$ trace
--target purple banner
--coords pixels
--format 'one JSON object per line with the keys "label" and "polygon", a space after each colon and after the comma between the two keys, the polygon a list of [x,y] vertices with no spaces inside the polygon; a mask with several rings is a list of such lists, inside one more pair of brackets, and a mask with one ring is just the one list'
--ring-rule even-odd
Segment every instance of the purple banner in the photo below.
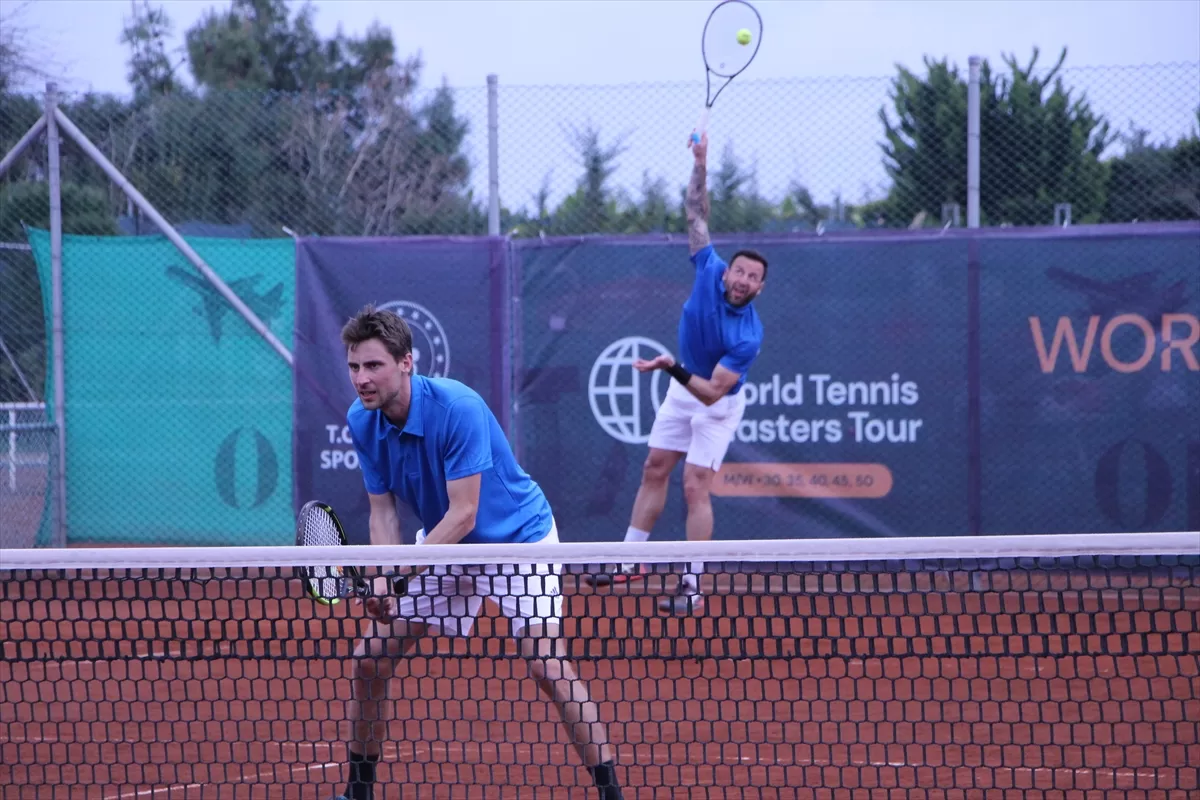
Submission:
{"label": "purple banner", "polygon": [[[505,240],[479,238],[343,239],[302,239],[297,246],[297,279],[295,329],[294,492],[297,507],[314,498],[331,504],[342,519],[352,543],[367,543],[368,504],[355,452],[345,425],[345,413],[355,397],[348,375],[339,332],[345,321],[367,303],[394,310],[412,327],[415,365],[420,374],[455,378],[479,391],[503,425],[507,425],[510,405],[508,348],[509,298]],[[402,527],[409,537],[416,527],[406,523]]]}
{"label": "purple banner", "polygon": [[[770,277],[759,307],[766,327],[765,345],[745,387],[747,410],[714,486],[718,538],[787,538],[1195,530],[1200,514],[1200,224],[1178,223],[1037,229],[717,237],[720,253],[756,246],[771,259]],[[355,541],[366,541],[367,501],[343,419],[353,398],[339,333],[346,318],[368,301],[397,309],[413,325],[419,371],[458,378],[482,393],[504,426],[523,466],[550,496],[564,541],[620,540],[627,524],[666,377],[634,375],[633,359],[675,350],[678,314],[693,279],[683,240],[664,236],[540,238],[536,239],[303,240],[297,247],[295,501],[322,498],[343,513]],[[655,539],[682,539],[685,511],[678,469]]]}

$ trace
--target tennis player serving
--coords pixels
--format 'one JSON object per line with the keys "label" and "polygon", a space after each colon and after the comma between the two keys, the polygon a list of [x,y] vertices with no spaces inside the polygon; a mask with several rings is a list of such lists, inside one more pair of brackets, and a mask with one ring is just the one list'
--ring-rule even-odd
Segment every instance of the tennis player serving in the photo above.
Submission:
{"label": "tennis player serving", "polygon": [[[397,314],[368,306],[346,323],[342,332],[350,378],[358,395],[346,416],[370,503],[369,527],[371,544],[401,543],[396,498],[408,504],[424,526],[416,535],[418,545],[466,542],[520,544],[558,541],[554,515],[542,490],[518,464],[494,415],[476,392],[458,381],[414,375],[411,329]],[[468,636],[484,599],[491,598],[501,609],[539,687],[559,711],[568,735],[592,777],[600,800],[622,800],[606,730],[587,689],[570,664],[558,657],[562,606],[557,569],[548,563],[535,565],[441,566],[411,572],[406,593],[399,597],[387,593],[387,578],[378,579],[378,596],[363,604],[372,620],[354,653],[346,800],[372,800],[376,766],[387,731],[385,706],[395,666],[426,633]]]}
{"label": "tennis player serving", "polygon": [[[714,524],[710,489],[744,413],[745,398],[741,391],[748,371],[760,352],[764,330],[753,303],[764,287],[768,265],[764,256],[751,250],[738,250],[727,265],[716,253],[710,241],[708,222],[710,206],[706,183],[707,134],[692,142],[694,165],[685,200],[690,255],[696,272],[692,291],[684,305],[678,328],[679,361],[668,355],[634,362],[638,371],[664,370],[674,379],[658,412],[648,440],[649,452],[625,537],[626,542],[646,541],[666,503],[669,476],[681,458],[685,460],[683,482],[687,510],[686,535],[689,541],[711,540]],[[704,564],[694,561],[679,583],[677,596],[662,598],[662,610],[680,612],[703,610],[703,601],[698,579]],[[615,572],[591,576],[594,586],[642,578],[646,570],[638,564],[621,564]]]}

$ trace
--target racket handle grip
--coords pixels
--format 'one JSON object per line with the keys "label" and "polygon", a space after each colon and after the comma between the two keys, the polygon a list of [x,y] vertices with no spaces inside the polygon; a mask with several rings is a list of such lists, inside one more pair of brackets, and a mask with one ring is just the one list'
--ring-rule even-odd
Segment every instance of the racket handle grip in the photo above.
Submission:
{"label": "racket handle grip", "polygon": [[690,137],[689,142],[692,144],[697,144],[701,141],[701,137],[706,133],[709,120],[709,109],[706,105],[702,112],[695,128]]}

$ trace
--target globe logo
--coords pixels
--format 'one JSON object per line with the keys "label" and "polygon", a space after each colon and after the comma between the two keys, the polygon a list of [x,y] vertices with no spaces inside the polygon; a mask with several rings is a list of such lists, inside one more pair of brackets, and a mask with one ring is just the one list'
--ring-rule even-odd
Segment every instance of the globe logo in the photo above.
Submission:
{"label": "globe logo", "polygon": [[588,393],[591,410],[597,422],[612,437],[624,443],[641,444],[648,441],[653,418],[664,397],[666,382],[670,380],[660,369],[650,373],[639,373],[632,364],[639,359],[651,359],[670,352],[661,343],[645,337],[633,336],[620,339],[606,347],[594,363],[589,377]]}
{"label": "globe logo", "polygon": [[380,309],[392,311],[408,323],[413,337],[413,352],[414,372],[432,377],[445,377],[449,374],[450,352],[445,331],[437,318],[425,307],[409,301],[393,301],[381,305]]}

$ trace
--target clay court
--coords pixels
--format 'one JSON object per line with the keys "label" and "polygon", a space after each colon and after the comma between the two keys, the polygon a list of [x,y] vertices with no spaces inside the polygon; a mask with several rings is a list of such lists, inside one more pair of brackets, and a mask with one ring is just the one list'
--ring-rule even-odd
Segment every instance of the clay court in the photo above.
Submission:
{"label": "clay court", "polygon": [[[593,590],[566,578],[566,644],[610,728],[629,800],[700,798],[1062,798],[1195,798],[1200,786],[1200,568],[1190,565],[1141,570],[966,569],[831,570],[828,563],[800,573],[715,575],[707,610],[698,617],[663,616],[657,611],[658,577],[636,590]],[[157,578],[2,574],[0,682],[0,779],[4,800],[330,798],[344,787],[341,721],[349,691],[349,655],[362,624],[362,609],[346,603],[326,608],[307,599],[294,578],[241,574],[200,577],[168,571]],[[428,639],[402,667],[376,798],[592,798],[594,791],[554,714],[504,637],[507,623],[488,605],[467,640]]]}

